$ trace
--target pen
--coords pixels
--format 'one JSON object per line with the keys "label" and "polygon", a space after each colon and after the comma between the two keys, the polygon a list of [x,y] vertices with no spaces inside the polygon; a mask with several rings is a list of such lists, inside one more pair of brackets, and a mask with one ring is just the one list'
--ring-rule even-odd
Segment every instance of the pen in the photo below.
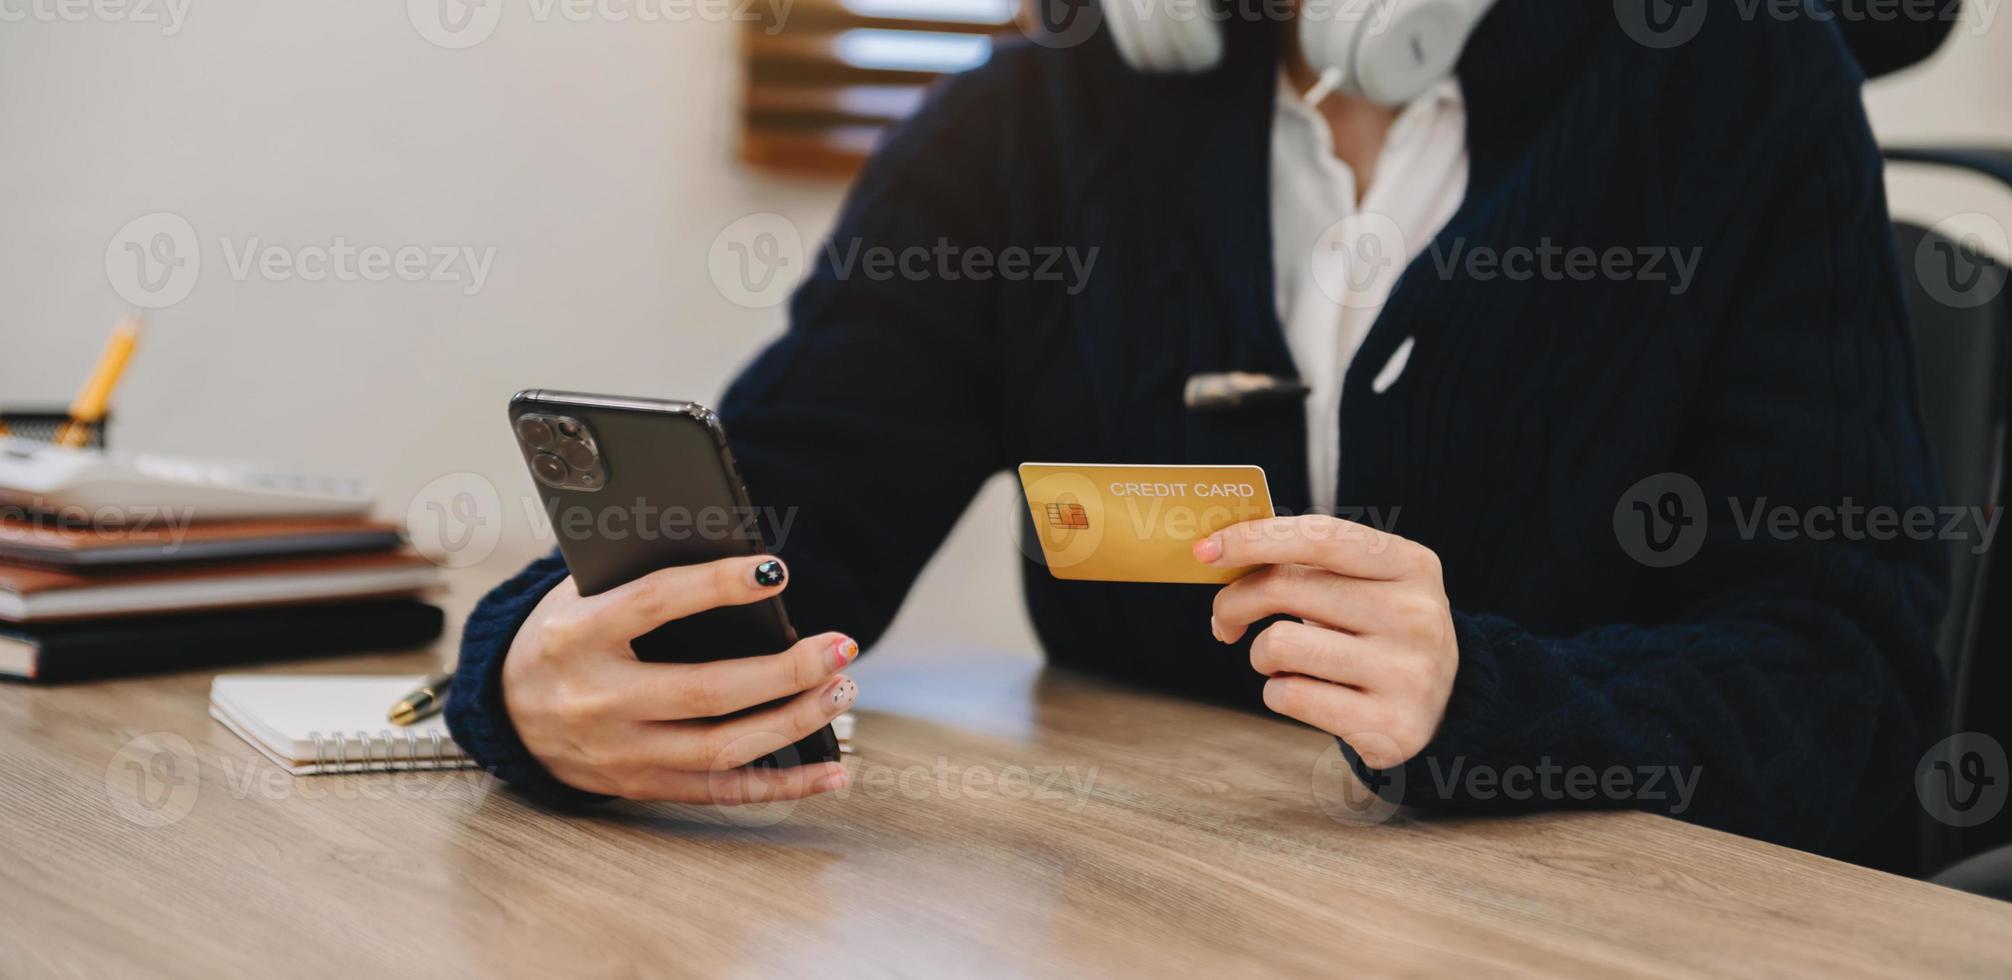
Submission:
{"label": "pen", "polygon": [[393,705],[388,716],[390,721],[401,726],[410,725],[430,717],[444,708],[447,698],[447,686],[452,677],[452,673],[436,673],[426,678],[420,686]]}
{"label": "pen", "polygon": [[91,429],[103,420],[109,407],[111,396],[119,382],[136,344],[141,322],[137,315],[130,315],[121,319],[108,340],[94,369],[72,403],[69,411],[70,419],[59,428],[55,441],[58,445],[70,448],[82,448],[88,443]]}

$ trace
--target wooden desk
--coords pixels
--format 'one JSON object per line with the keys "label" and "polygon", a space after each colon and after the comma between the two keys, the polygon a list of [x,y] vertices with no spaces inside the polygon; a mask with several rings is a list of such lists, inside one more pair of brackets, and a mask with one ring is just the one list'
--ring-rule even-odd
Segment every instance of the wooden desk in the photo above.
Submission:
{"label": "wooden desk", "polygon": [[[2012,907],[1643,814],[1597,814],[1493,820],[1398,816],[1377,825],[1330,818],[1314,790],[1335,791],[1331,741],[1296,724],[1132,693],[1006,656],[896,650],[863,662],[854,783],[845,793],[762,814],[623,804],[572,817],[534,808],[476,773],[289,778],[205,716],[208,673],[45,690],[0,685],[0,971],[10,975],[297,975],[852,974],[1213,972],[1262,968],[1304,974],[2012,975]],[[271,668],[293,671],[424,671],[437,652]]]}

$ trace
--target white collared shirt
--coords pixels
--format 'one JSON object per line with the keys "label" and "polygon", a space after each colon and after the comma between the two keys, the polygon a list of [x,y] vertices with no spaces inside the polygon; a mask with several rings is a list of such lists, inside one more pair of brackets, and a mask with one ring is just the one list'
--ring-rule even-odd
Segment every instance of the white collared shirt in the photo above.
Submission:
{"label": "white collared shirt", "polygon": [[[1302,379],[1311,390],[1306,402],[1309,470],[1314,509],[1332,514],[1336,506],[1342,381],[1401,272],[1449,221],[1467,192],[1468,168],[1464,103],[1457,82],[1448,81],[1407,106],[1396,119],[1382,148],[1372,184],[1359,204],[1355,171],[1334,155],[1331,131],[1318,110],[1302,103],[1300,93],[1281,76],[1274,118],[1270,174],[1276,296],[1285,336]],[[1415,344],[1407,337],[1378,373],[1372,389],[1380,394],[1398,380]]]}

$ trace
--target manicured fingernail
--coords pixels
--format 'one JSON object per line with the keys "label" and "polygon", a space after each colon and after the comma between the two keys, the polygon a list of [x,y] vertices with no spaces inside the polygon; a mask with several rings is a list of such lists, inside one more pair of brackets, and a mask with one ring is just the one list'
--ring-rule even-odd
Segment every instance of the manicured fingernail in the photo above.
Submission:
{"label": "manicured fingernail", "polygon": [[1219,642],[1223,642],[1223,635],[1216,617],[1211,616],[1210,625],[1212,637]]}
{"label": "manicured fingernail", "polygon": [[840,677],[833,686],[829,695],[831,708],[835,712],[842,711],[850,707],[856,697],[858,690],[856,683],[847,677]]}
{"label": "manicured fingernail", "polygon": [[762,561],[755,566],[752,574],[754,584],[760,588],[773,588],[783,584],[787,574],[784,564],[776,559],[770,558]]}
{"label": "manicured fingernail", "polygon": [[1223,546],[1218,536],[1211,536],[1197,541],[1192,550],[1195,558],[1202,563],[1213,563],[1223,555]]}
{"label": "manicured fingernail", "polygon": [[856,659],[859,653],[859,648],[856,642],[847,636],[840,636],[834,642],[831,648],[831,659],[834,670],[840,670]]}
{"label": "manicured fingernail", "polygon": [[831,792],[845,787],[849,782],[849,772],[843,768],[836,772],[820,778],[813,783],[812,788],[814,792]]}

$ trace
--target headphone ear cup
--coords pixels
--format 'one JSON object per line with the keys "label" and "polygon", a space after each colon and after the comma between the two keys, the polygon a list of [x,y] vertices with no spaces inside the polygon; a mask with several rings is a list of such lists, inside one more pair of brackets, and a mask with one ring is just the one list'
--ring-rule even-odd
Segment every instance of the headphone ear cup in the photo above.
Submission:
{"label": "headphone ear cup", "polygon": [[1382,32],[1364,37],[1356,53],[1354,75],[1359,93],[1372,101],[1393,104],[1409,103],[1452,75],[1468,36],[1487,6],[1466,0],[1411,0],[1391,5],[1392,16]]}
{"label": "headphone ear cup", "polygon": [[1354,91],[1356,50],[1363,36],[1386,16],[1382,9],[1387,6],[1387,0],[1371,0],[1367,4],[1350,0],[1303,0],[1296,20],[1301,52],[1317,76],[1334,71],[1343,90]]}
{"label": "headphone ear cup", "polygon": [[1338,69],[1341,89],[1378,103],[1398,105],[1410,102],[1453,75],[1459,58],[1476,26],[1494,6],[1497,0],[1373,0],[1368,4],[1343,0],[1303,3],[1299,18],[1299,34],[1303,52],[1316,73]]}
{"label": "headphone ear cup", "polygon": [[1216,67],[1222,59],[1223,43],[1221,28],[1204,14],[1197,3],[1177,3],[1170,0],[1099,0],[1105,23],[1123,60],[1134,69],[1146,73],[1196,74]]}

